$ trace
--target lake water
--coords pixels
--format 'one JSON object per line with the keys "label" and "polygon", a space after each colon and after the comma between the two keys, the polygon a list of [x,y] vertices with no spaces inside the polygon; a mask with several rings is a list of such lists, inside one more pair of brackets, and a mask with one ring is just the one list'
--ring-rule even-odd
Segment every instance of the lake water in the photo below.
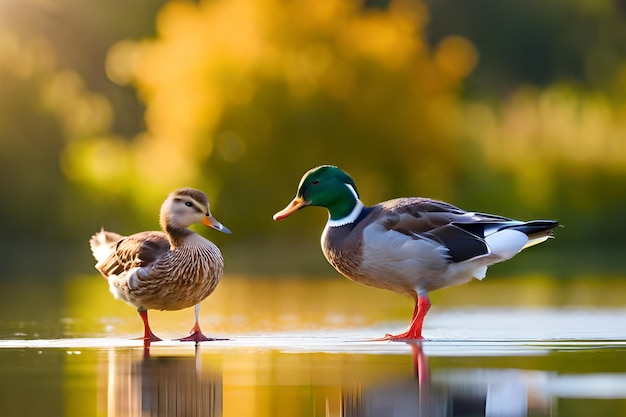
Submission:
{"label": "lake water", "polygon": [[134,338],[143,332],[139,316],[131,307],[112,299],[105,282],[95,275],[57,280],[22,280],[0,284],[4,300],[0,308],[0,416],[11,416],[423,416],[626,416],[626,285],[622,279],[551,279],[539,276],[507,279],[500,277],[432,293],[432,309],[426,319],[423,343],[380,342],[372,339],[405,329],[413,303],[399,295],[360,286],[338,276],[322,279],[225,277],[215,293],[201,304],[201,324],[205,334],[228,339],[196,345],[170,340],[185,335],[193,323],[193,308],[177,312],[149,312],[154,333],[168,340],[146,347]]}

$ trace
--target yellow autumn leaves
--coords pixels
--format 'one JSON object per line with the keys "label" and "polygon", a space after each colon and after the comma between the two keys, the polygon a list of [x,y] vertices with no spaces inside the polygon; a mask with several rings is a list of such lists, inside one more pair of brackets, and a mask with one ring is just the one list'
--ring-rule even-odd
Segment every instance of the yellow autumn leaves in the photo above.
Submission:
{"label": "yellow autumn leaves", "polygon": [[[268,113],[267,102],[281,101],[279,108],[288,114],[296,107],[320,98],[331,101],[354,119],[344,121],[343,132],[361,120],[390,117],[384,114],[388,103],[393,102],[401,119],[380,124],[379,131],[387,131],[386,141],[407,142],[414,140],[412,131],[424,130],[424,140],[439,142],[447,141],[458,101],[458,86],[477,63],[477,53],[470,41],[458,36],[451,36],[432,49],[425,43],[424,30],[429,15],[423,3],[410,0],[394,0],[388,10],[364,10],[358,1],[332,0],[235,0],[230,1],[170,2],[160,12],[157,23],[158,36],[153,39],[120,42],[111,48],[106,68],[111,81],[134,86],[147,107],[145,117],[146,131],[134,138],[99,137],[69,151],[76,175],[98,186],[107,187],[106,169],[97,160],[106,154],[114,167],[108,167],[111,177],[126,176],[134,179],[123,184],[141,186],[144,192],[153,189],[155,197],[176,184],[195,182],[215,150],[222,160],[235,161],[255,148],[251,142],[262,141],[267,146],[281,148],[281,143],[298,139],[298,133],[289,138],[283,133],[287,128],[277,126],[283,116]],[[220,129],[226,119],[240,111],[255,113],[254,138]],[[415,146],[406,142],[407,150]]]}

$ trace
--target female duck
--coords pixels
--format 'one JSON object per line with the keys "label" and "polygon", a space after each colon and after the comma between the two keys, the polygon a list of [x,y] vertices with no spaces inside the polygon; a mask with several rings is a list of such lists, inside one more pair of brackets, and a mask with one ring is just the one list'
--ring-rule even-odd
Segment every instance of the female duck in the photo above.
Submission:
{"label": "female duck", "polygon": [[189,226],[200,223],[225,233],[232,233],[211,215],[208,199],[204,193],[196,189],[184,188],[171,193],[161,207],[160,224],[163,231],[148,231],[126,236],[102,230],[91,237],[90,242],[91,250],[97,262],[96,267],[109,283],[110,290],[114,296],[136,307],[144,323],[144,342],[161,340],[152,333],[148,322],[147,309],[178,310],[195,305],[195,324],[188,336],[178,340],[199,342],[209,340],[201,331],[199,324],[199,303],[212,293],[220,280],[223,270],[223,258],[217,246],[190,230]]}
{"label": "female duck", "polygon": [[467,212],[444,202],[419,197],[399,198],[367,207],[360,201],[355,183],[351,177],[337,167],[325,165],[309,170],[301,179],[296,196],[288,206],[274,215],[274,220],[282,220],[305,206],[320,206],[329,209],[329,219],[322,235],[322,250],[329,263],[344,276],[359,283],[408,295],[415,299],[415,307],[409,328],[405,333],[385,336],[386,340],[421,339],[423,321],[431,305],[427,294],[431,291],[468,282],[474,277],[484,279],[488,266],[511,258],[523,249],[542,242],[552,236],[552,230],[558,226],[557,221],[543,220],[524,222],[494,215]]}

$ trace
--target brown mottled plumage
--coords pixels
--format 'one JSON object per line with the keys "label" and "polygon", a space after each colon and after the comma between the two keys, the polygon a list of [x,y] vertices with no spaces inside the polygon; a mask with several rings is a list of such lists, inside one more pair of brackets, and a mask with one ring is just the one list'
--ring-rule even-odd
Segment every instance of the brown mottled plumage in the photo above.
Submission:
{"label": "brown mottled plumage", "polygon": [[102,230],[91,237],[90,242],[91,250],[97,262],[96,267],[109,283],[110,290],[114,296],[136,307],[144,322],[144,340],[149,341],[161,340],[151,332],[147,317],[147,309],[167,310],[179,310],[196,305],[196,322],[189,336],[179,340],[199,341],[210,340],[203,335],[198,324],[198,315],[199,303],[213,292],[223,274],[223,258],[217,246],[189,229],[190,225],[200,223],[226,233],[231,233],[211,215],[207,196],[202,192],[188,187],[172,192],[163,203],[160,214],[160,224],[163,231],[148,231],[126,236]]}

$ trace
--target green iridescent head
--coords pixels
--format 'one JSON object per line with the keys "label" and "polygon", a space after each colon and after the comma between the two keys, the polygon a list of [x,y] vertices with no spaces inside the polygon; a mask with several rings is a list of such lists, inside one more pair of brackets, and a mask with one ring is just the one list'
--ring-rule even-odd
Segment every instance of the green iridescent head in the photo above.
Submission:
{"label": "green iridescent head", "polygon": [[295,198],[282,210],[277,213],[273,216],[274,220],[281,220],[289,216],[299,209],[308,206],[318,206],[328,208],[331,220],[337,220],[345,217],[351,213],[357,203],[359,196],[353,179],[346,173],[336,166],[327,165],[323,165],[312,169],[304,174],[300,182]]}

